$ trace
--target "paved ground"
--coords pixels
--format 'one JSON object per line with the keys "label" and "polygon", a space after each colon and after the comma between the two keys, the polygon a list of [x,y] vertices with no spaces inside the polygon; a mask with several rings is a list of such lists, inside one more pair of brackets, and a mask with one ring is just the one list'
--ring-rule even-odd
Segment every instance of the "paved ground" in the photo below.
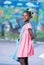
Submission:
{"label": "paved ground", "polygon": [[[16,62],[13,58],[13,56],[15,48],[15,42],[5,41],[1,42],[3,41],[0,41],[0,65],[20,65],[20,63]],[[42,44],[34,44],[35,50],[35,55],[31,57],[29,57],[29,65],[44,65],[44,57],[42,59],[42,57],[38,57],[43,54],[43,57],[44,55],[44,44],[40,43]]]}

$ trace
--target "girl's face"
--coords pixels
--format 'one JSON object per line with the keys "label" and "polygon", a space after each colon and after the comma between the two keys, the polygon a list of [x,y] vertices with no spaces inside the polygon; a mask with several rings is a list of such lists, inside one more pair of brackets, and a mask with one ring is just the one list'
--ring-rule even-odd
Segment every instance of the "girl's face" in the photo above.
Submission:
{"label": "girl's face", "polygon": [[22,16],[22,17],[24,21],[25,23],[25,21],[29,21],[29,14],[25,12],[24,12]]}

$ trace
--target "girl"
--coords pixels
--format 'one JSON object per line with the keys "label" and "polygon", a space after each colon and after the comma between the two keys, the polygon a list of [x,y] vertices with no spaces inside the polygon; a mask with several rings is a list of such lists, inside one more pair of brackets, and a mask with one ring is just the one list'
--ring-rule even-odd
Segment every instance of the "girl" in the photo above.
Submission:
{"label": "girl", "polygon": [[23,14],[22,19],[23,19],[25,24],[22,28],[21,30],[19,43],[17,44],[15,53],[13,59],[14,57],[14,59],[19,61],[21,65],[28,65],[28,57],[33,55],[34,53],[34,48],[32,42],[33,37],[34,39],[34,35],[32,31],[32,27],[30,23],[29,22],[32,17],[31,11],[30,13],[27,9]]}

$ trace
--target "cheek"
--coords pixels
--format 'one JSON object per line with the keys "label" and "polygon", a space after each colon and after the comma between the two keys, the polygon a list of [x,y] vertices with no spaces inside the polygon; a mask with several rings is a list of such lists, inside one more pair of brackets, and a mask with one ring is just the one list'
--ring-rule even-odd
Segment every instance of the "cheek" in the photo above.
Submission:
{"label": "cheek", "polygon": [[28,17],[25,18],[28,19]]}
{"label": "cheek", "polygon": [[29,19],[30,18],[26,16],[22,16],[23,20],[25,21]]}
{"label": "cheek", "polygon": [[28,17],[26,16],[22,17],[25,19],[28,19]]}
{"label": "cheek", "polygon": [[29,18],[27,17],[25,17],[25,20],[29,20]]}
{"label": "cheek", "polygon": [[27,19],[25,16],[24,18],[25,22]]}

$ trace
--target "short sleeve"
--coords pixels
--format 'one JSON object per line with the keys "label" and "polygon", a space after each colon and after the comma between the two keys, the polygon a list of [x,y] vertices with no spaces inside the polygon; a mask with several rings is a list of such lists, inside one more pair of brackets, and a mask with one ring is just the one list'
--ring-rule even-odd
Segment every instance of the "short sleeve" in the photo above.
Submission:
{"label": "short sleeve", "polygon": [[30,29],[28,28],[32,29],[32,27],[30,23],[29,22],[26,26],[26,29]]}

